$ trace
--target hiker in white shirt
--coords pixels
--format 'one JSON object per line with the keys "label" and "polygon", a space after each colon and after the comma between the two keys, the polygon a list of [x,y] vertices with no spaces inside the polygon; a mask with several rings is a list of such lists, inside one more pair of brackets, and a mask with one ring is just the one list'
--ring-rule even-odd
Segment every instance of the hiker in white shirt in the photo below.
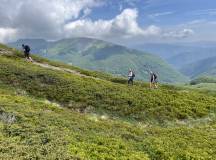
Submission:
{"label": "hiker in white shirt", "polygon": [[133,81],[135,77],[135,76],[134,72],[130,69],[128,73],[128,85],[131,85],[129,84],[133,85]]}

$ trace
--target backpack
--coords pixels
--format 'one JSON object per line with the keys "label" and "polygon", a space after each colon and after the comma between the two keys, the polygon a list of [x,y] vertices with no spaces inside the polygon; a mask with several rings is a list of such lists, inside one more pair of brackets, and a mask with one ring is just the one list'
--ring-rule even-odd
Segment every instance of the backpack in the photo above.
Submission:
{"label": "backpack", "polygon": [[133,72],[132,77],[135,78],[135,73],[134,74]]}
{"label": "backpack", "polygon": [[157,79],[157,75],[155,73],[153,74],[155,81]]}
{"label": "backpack", "polygon": [[31,49],[30,48],[27,44],[25,47],[25,50],[28,52],[30,52]]}

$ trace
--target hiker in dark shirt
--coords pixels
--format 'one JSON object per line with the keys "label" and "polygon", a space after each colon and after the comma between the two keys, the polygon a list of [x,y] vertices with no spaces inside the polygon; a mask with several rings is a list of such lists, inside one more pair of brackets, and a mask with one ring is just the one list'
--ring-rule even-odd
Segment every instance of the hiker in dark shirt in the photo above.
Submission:
{"label": "hiker in dark shirt", "polygon": [[30,56],[30,50],[31,50],[29,46],[24,44],[22,44],[23,52],[24,50],[24,55],[27,60],[31,62],[33,62],[32,58]]}
{"label": "hiker in dark shirt", "polygon": [[150,74],[150,88],[153,88],[157,89],[158,88],[158,84],[157,75],[151,71]]}

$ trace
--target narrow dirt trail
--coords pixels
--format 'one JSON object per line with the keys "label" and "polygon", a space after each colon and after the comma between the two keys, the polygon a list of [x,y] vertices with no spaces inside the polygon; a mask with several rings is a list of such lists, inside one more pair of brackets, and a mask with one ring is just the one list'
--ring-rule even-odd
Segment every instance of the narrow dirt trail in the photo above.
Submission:
{"label": "narrow dirt trail", "polygon": [[[38,63],[40,62],[33,61],[33,65],[34,64],[41,67],[54,70],[61,71],[69,73],[80,76],[81,77],[89,78],[97,80],[102,80],[102,79],[91,76],[88,76],[79,72],[78,71],[66,68],[58,67],[43,63]],[[12,55],[15,54],[11,51],[1,48],[0,49],[0,55]]]}
{"label": "narrow dirt trail", "polygon": [[54,70],[61,71],[69,73],[80,76],[81,77],[90,78],[98,80],[102,80],[100,79],[95,77],[89,76],[82,74],[79,72],[78,71],[66,68],[63,68],[54,66],[47,64],[35,62],[32,63],[34,64],[41,67],[50,69]]}

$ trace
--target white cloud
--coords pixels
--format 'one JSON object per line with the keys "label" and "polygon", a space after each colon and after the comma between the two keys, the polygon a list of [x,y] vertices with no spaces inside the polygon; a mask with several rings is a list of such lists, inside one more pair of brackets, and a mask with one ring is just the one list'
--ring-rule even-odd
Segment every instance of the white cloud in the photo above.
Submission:
{"label": "white cloud", "polygon": [[175,12],[168,11],[170,12],[162,12],[156,13],[149,15],[147,16],[151,18],[156,18],[157,17],[170,15],[174,13]]}
{"label": "white cloud", "polygon": [[163,37],[168,38],[180,38],[178,39],[186,38],[194,34],[194,31],[191,29],[182,29],[184,30],[172,31],[163,33]]}
{"label": "white cloud", "polygon": [[[44,0],[34,0],[36,1],[28,0],[1,0],[0,7],[0,28],[4,28],[5,30],[8,28],[14,28],[17,32],[17,38],[24,37],[29,37],[36,38],[41,37],[45,38],[50,39],[60,38],[63,34],[63,28],[64,24],[68,21],[74,20],[82,16],[87,16],[90,12],[90,8],[97,7],[103,4],[102,0],[48,0],[50,1]],[[4,38],[0,36],[0,39],[10,39],[5,37],[5,35],[10,35],[5,33]]]}
{"label": "white cloud", "polygon": [[133,35],[142,34],[142,29],[139,27],[137,22],[138,12],[136,9],[124,9],[120,15],[116,16],[116,18],[111,21],[111,32],[115,34],[121,34],[119,35],[129,36]]}
{"label": "white cloud", "polygon": [[0,28],[0,42],[9,41],[14,40],[15,36],[16,38],[17,31],[15,29],[9,28]]}
{"label": "white cloud", "polygon": [[[170,31],[166,32],[158,26],[152,25],[145,27],[140,26],[138,22],[138,10],[129,8],[127,9],[123,9],[120,14],[111,19],[107,20],[100,19],[94,21],[88,18],[88,16],[92,11],[94,7],[98,7],[104,4],[105,0],[34,0],[1,0],[0,7],[0,40],[5,42],[17,38],[43,38],[53,40],[68,37],[86,36],[91,37],[114,41],[114,42],[133,41],[154,38],[168,37],[173,38],[183,38],[192,34],[190,30],[177,31]],[[126,3],[134,4],[141,0],[122,0]],[[157,13],[155,16],[170,14],[171,13]]]}
{"label": "white cloud", "polygon": [[118,15],[114,18],[110,20],[101,20],[93,21],[89,19],[78,20],[76,21],[71,22],[65,25],[65,33],[67,33],[69,37],[70,36],[86,36],[104,38],[128,38],[138,36],[154,36],[160,34],[161,30],[159,27],[153,25],[146,28],[145,29],[140,27],[137,22],[138,12],[136,9],[124,9],[121,14]]}
{"label": "white cloud", "polygon": [[134,6],[133,7],[138,3],[141,1],[140,0],[124,0],[122,1],[130,6]]}
{"label": "white cloud", "polygon": [[87,16],[91,14],[92,10],[90,8],[86,8],[83,12],[83,14],[82,18],[86,18]]}
{"label": "white cloud", "polygon": [[216,15],[216,9],[214,8],[209,8],[211,9],[198,10],[192,11],[191,14],[193,15],[200,16],[204,15],[207,16],[205,15],[214,16]]}
{"label": "white cloud", "polygon": [[149,26],[146,30],[143,30],[143,35],[149,35],[156,36],[161,34],[162,30],[161,28],[154,25]]}
{"label": "white cloud", "polygon": [[186,25],[196,25],[202,23],[206,23],[208,21],[205,19],[196,19],[194,20],[193,20],[185,24],[184,23],[184,27]]}

